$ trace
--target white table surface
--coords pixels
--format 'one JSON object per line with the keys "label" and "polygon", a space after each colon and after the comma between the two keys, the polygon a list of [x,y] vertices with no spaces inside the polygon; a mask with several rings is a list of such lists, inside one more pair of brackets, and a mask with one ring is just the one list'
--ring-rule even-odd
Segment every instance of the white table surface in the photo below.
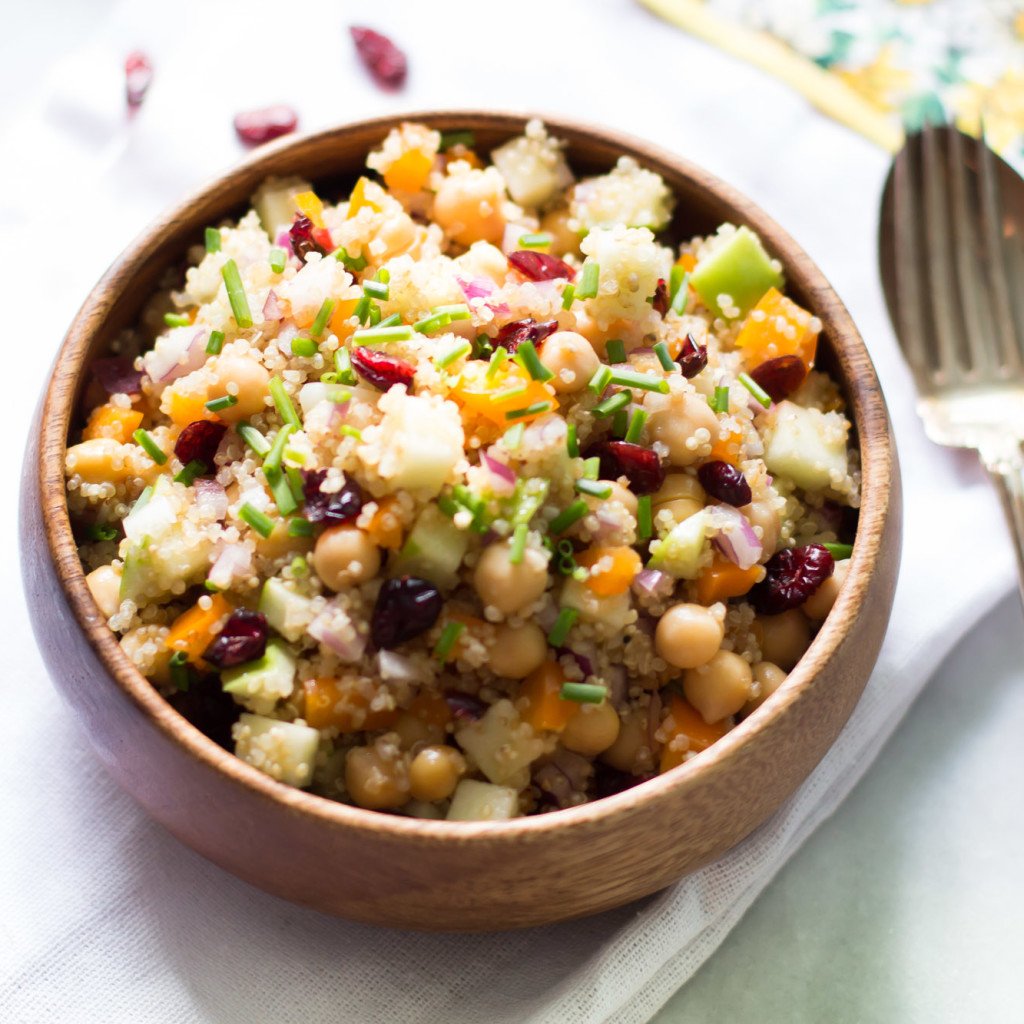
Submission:
{"label": "white table surface", "polygon": [[[1016,595],[983,621],[948,659],[871,770],[837,814],[813,836],[764,893],[718,951],[656,1017],[657,1024],[811,1022],[850,1024],[937,1022],[1019,1022],[1024,1020],[1024,974],[1020,962],[1024,946],[1024,743],[1024,624]],[[111,6],[111,0],[40,0],[9,9],[0,42],[0,128],[32,82],[90,31]]]}

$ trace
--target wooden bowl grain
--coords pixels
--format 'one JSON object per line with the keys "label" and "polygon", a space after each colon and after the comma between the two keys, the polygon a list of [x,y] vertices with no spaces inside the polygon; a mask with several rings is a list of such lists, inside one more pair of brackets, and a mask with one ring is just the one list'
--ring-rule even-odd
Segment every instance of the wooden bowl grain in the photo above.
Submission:
{"label": "wooden bowl grain", "polygon": [[545,119],[554,133],[567,140],[570,160],[578,172],[606,169],[625,153],[661,174],[678,196],[675,231],[680,238],[712,230],[723,221],[749,224],[785,266],[789,292],[823,321],[821,361],[845,389],[863,456],[863,505],[850,574],[830,617],[782,688],[754,714],[697,758],[632,790],[580,807],[505,823],[447,823],[391,816],[331,802],[278,783],[225,752],[171,708],[125,658],[87,589],[70,527],[62,471],[65,446],[76,422],[85,369],[136,316],[165,268],[179,261],[207,224],[240,212],[261,180],[272,174],[302,173],[331,196],[355,180],[367,152],[401,119],[421,120],[444,130],[473,129],[484,151],[522,130],[526,116],[465,111],[387,117],[272,143],[186,199],[140,235],[94,287],[66,335],[47,384],[24,465],[21,518],[23,575],[37,639],[51,676],[114,778],[177,838],[219,865],[262,889],[325,912],[376,924],[435,930],[486,930],[543,924],[598,912],[652,893],[725,853],[769,817],[812,771],[845,724],[871,672],[887,625],[897,574],[901,537],[899,471],[885,404],[867,351],[846,310],[817,267],[787,234],[750,201],[697,166],[636,139],[557,117]]}

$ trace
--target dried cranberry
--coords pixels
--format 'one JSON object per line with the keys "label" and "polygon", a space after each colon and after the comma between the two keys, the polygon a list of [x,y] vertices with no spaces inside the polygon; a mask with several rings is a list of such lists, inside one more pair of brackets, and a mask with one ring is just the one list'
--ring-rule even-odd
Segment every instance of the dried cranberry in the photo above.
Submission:
{"label": "dried cranberry", "polygon": [[304,216],[297,216],[288,231],[291,248],[294,254],[304,261],[309,254],[315,252],[325,256],[326,250],[317,240],[315,227],[310,219]]}
{"label": "dried cranberry", "polygon": [[567,264],[561,260],[547,254],[531,250],[520,250],[508,254],[507,260],[512,267],[528,279],[535,281],[562,279],[574,280],[576,275],[574,270]]}
{"label": "dried cranberry", "polygon": [[585,457],[599,456],[600,462],[601,479],[615,480],[622,475],[628,478],[630,488],[635,495],[651,494],[660,488],[665,479],[665,470],[657,453],[653,450],[634,443],[623,441],[603,441],[592,446],[584,453]]}
{"label": "dried cranberry", "polygon": [[214,467],[214,457],[227,429],[225,423],[203,420],[189,423],[182,431],[175,444],[174,453],[183,464],[197,461],[205,464],[207,473]]}
{"label": "dried cranberry", "polygon": [[684,377],[690,379],[700,373],[707,365],[708,360],[707,347],[698,344],[692,334],[688,333],[679,354],[676,358],[676,362],[679,366]]}
{"label": "dried cranberry", "polygon": [[223,691],[219,679],[210,673],[192,681],[187,691],[176,691],[167,697],[168,703],[180,714],[216,743],[230,751],[234,746],[231,734],[232,726],[238,718],[239,708],[230,694]]}
{"label": "dried cranberry", "polygon": [[479,720],[486,713],[487,705],[476,696],[460,691],[448,689],[444,693],[444,698],[454,718],[462,722],[470,722]]}
{"label": "dried cranberry", "polygon": [[357,347],[351,350],[351,361],[353,369],[369,383],[382,391],[387,391],[393,386],[401,384],[411,387],[415,374],[415,368],[407,362],[396,357],[389,356],[381,352],[363,347]]}
{"label": "dried cranberry", "polygon": [[781,551],[774,555],[765,565],[767,575],[763,581],[755,585],[749,593],[748,599],[757,612],[764,614],[778,614],[803,604],[834,571],[833,555],[821,544],[811,544],[805,546]]}
{"label": "dried cranberry", "polygon": [[407,57],[388,37],[371,29],[363,27],[351,26],[350,32],[361,60],[378,84],[386,88],[398,88],[404,83],[407,73]]}
{"label": "dried cranberry", "polygon": [[697,474],[700,482],[706,492],[717,500],[736,507],[740,507],[749,504],[752,499],[751,487],[739,469],[724,461],[710,461],[699,467]]}
{"label": "dried cranberry", "polygon": [[806,376],[806,369],[802,360],[794,355],[787,355],[768,360],[752,370],[750,376],[775,402],[781,401],[798,388]]}
{"label": "dried cranberry", "polygon": [[128,357],[111,357],[97,360],[93,364],[93,371],[96,378],[104,390],[110,395],[117,394],[136,395],[141,394],[142,371],[134,369],[134,360]]}
{"label": "dried cranberry", "polygon": [[495,345],[505,348],[510,355],[514,355],[522,343],[528,340],[536,345],[558,330],[558,324],[557,320],[538,322],[530,317],[505,324],[500,330],[495,339]]}
{"label": "dried cranberry", "polygon": [[429,581],[416,577],[402,576],[386,580],[381,587],[371,618],[371,634],[374,645],[379,649],[390,649],[418,636],[432,627],[439,617],[443,604],[443,599],[437,587]]}
{"label": "dried cranberry", "polygon": [[292,107],[282,104],[239,113],[234,118],[234,128],[240,140],[247,145],[259,145],[295,131],[298,124],[298,115]]}
{"label": "dried cranberry", "polygon": [[265,653],[268,629],[264,614],[246,609],[237,609],[230,615],[221,631],[202,654],[203,659],[221,670],[260,658]]}
{"label": "dried cranberry", "polygon": [[659,279],[657,285],[652,302],[653,309],[663,317],[667,314],[670,305],[668,289],[665,279]]}
{"label": "dried cranberry", "polygon": [[134,51],[127,56],[125,63],[125,75],[126,97],[129,108],[134,109],[140,106],[151,83],[153,75],[152,65],[147,55],[140,51]]}
{"label": "dried cranberry", "polygon": [[327,475],[327,470],[303,470],[305,503],[304,510],[305,516],[310,522],[335,524],[349,522],[358,517],[365,502],[362,490],[354,480],[347,478],[341,489],[333,493],[325,493],[321,491],[321,486]]}

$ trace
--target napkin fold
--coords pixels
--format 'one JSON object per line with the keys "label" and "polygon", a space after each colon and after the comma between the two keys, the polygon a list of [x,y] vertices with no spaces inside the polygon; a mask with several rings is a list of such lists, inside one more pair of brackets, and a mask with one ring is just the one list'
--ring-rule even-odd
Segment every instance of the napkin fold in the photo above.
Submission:
{"label": "napkin fold", "polygon": [[[1012,584],[1012,560],[994,499],[973,460],[930,446],[914,414],[914,395],[886,319],[874,267],[875,211],[887,160],[868,143],[810,111],[802,99],[761,73],[666,27],[628,0],[600,4],[521,1],[500,31],[468,0],[433,7],[401,0],[374,11],[374,27],[393,35],[410,52],[411,76],[405,93],[381,95],[360,71],[347,38],[348,10],[322,0],[284,10],[261,0],[243,6],[182,0],[174,5],[123,4],[74,55],[60,64],[7,132],[0,204],[0,240],[7,255],[7,335],[20,380],[5,393],[12,448],[33,428],[32,407],[64,327],[108,260],[160,209],[241,155],[229,125],[234,112],[274,101],[294,103],[308,128],[393,110],[468,105],[549,110],[581,116],[642,135],[704,164],[752,195],[802,242],[846,299],[867,340],[889,399],[904,473],[905,535],[903,565],[890,628],[875,672],[848,726],[814,773],[777,815],[721,860],[646,901],[581,921],[518,933],[460,936],[406,933],[333,920],[256,891],[185,849],[155,825],[108,779],[47,681],[29,635],[30,609],[14,584],[17,560],[11,487],[0,513],[0,569],[10,583],[0,594],[0,621],[5,622],[4,756],[0,761],[0,1019],[26,1024],[73,1019],[77,1024],[338,1021],[436,1024],[589,1024],[645,1021],[704,961],[790,856],[856,783],[946,652]],[[120,69],[126,51],[142,47],[156,66],[153,87],[137,117],[125,120]]]}

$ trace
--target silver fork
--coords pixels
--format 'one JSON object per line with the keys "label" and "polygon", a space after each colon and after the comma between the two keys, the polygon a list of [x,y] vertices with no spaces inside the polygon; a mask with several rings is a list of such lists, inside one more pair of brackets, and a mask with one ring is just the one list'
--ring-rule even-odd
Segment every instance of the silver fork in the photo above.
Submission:
{"label": "silver fork", "polygon": [[940,445],[975,449],[999,492],[1015,546],[1021,595],[1024,601],[1024,285],[1024,181],[983,143],[948,126],[928,126],[910,137],[892,165],[883,193],[879,239],[880,272],[889,312],[919,392],[918,409],[929,437]]}

